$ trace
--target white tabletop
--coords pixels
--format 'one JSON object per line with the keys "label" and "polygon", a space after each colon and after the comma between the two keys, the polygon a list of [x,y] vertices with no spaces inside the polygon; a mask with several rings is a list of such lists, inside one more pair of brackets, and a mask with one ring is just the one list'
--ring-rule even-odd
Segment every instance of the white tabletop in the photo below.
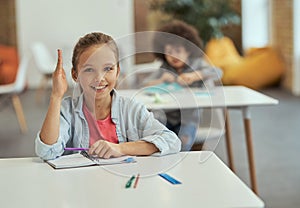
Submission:
{"label": "white tabletop", "polygon": [[177,92],[173,92],[159,95],[159,102],[157,102],[157,98],[153,95],[147,95],[143,89],[138,89],[118,90],[119,94],[123,96],[129,97],[139,101],[143,103],[150,109],[183,109],[199,107],[201,108],[214,107],[244,107],[255,106],[274,105],[278,104],[278,100],[243,86],[226,86],[222,87],[217,87],[208,91],[198,89],[188,88]]}
{"label": "white tabletop", "polygon": [[[123,164],[108,166],[97,166],[71,169],[55,170],[47,164],[36,158],[4,159],[0,159],[0,182],[1,188],[0,195],[1,207],[8,207],[12,208],[17,207],[43,208],[52,207],[70,207],[74,208],[79,207],[132,207],[130,208],[141,207],[165,207],[214,207],[218,208],[225,207],[264,207],[264,203],[212,152],[204,151],[200,152],[181,153],[162,157],[137,157],[137,163],[129,164]],[[130,176],[138,173],[142,174],[136,189],[125,189],[125,185]],[[156,174],[162,172],[166,172],[183,183],[179,185],[171,185]]]}

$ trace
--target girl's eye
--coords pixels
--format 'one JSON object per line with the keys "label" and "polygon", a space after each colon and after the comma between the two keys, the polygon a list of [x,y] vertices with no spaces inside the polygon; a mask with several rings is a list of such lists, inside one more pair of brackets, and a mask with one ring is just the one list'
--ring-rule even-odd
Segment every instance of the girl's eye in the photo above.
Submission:
{"label": "girl's eye", "polygon": [[84,72],[93,72],[94,71],[93,68],[88,68],[84,69]]}
{"label": "girl's eye", "polygon": [[104,71],[110,71],[114,69],[114,66],[108,66],[104,68]]}

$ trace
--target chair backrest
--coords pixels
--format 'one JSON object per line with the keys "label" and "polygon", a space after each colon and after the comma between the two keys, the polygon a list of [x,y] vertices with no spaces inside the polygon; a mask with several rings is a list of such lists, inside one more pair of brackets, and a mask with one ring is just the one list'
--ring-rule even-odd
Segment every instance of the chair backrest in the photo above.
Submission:
{"label": "chair backrest", "polygon": [[26,73],[28,68],[29,58],[27,55],[23,55],[25,56],[21,57],[21,61],[20,61],[18,69],[16,78],[15,83],[14,91],[17,93],[21,92],[24,88],[26,84]]}
{"label": "chair backrest", "polygon": [[29,58],[29,57],[25,55],[26,56],[21,57],[21,59],[19,63],[16,77],[15,81],[13,83],[5,85],[0,85],[0,94],[18,93],[22,91],[23,91],[24,88],[26,84],[26,73],[28,68]]}
{"label": "chair backrest", "polygon": [[39,70],[44,74],[48,74],[53,73],[54,69],[55,69],[56,63],[54,59],[48,49],[44,43],[40,42],[36,42],[31,46],[31,50],[36,64]]}

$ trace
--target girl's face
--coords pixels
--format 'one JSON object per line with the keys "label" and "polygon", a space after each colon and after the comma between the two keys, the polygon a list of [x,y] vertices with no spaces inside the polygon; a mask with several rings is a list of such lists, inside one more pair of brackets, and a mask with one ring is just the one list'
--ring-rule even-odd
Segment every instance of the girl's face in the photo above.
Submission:
{"label": "girl's face", "polygon": [[97,100],[102,99],[107,99],[110,93],[115,86],[118,78],[120,69],[119,69],[115,55],[113,51],[105,44],[92,47],[90,47],[83,52],[79,58],[77,69],[78,69],[78,75],[77,82],[79,82],[83,90],[86,99],[93,99]]}
{"label": "girl's face", "polygon": [[178,70],[182,69],[187,62],[190,54],[183,46],[175,46],[168,44],[167,44],[164,49],[165,57],[169,65]]}

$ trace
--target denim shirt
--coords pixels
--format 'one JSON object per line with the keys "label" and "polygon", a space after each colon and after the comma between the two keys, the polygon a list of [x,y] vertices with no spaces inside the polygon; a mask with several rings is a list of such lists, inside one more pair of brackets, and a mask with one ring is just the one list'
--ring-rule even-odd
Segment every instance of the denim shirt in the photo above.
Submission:
{"label": "denim shirt", "polygon": [[[112,99],[111,116],[112,120],[116,125],[116,132],[119,143],[141,140],[154,144],[160,151],[154,155],[163,155],[180,152],[181,142],[177,135],[168,129],[162,124],[154,118],[152,113],[148,111],[144,105],[132,99],[123,97],[121,97],[115,89],[112,94]],[[61,105],[60,116],[60,132],[56,144],[48,145],[42,142],[40,138],[40,132],[38,132],[35,142],[35,150],[37,155],[44,160],[53,159],[64,154],[64,147],[76,147],[89,148],[89,127],[82,110],[83,102],[83,94],[81,96],[75,99],[68,97],[64,98]]]}

